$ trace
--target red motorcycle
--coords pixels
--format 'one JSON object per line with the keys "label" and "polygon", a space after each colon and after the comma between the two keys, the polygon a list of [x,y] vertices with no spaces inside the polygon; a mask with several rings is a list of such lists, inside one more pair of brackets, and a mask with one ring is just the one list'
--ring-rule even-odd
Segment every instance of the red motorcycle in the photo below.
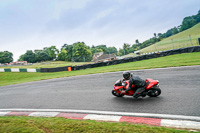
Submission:
{"label": "red motorcycle", "polygon": [[[119,97],[123,97],[125,95],[129,96],[133,96],[134,92],[138,89],[134,86],[136,85],[132,85],[131,89],[132,87],[132,89],[126,93],[122,93],[122,90],[126,90],[128,88],[129,84],[129,80],[121,81],[123,80],[118,80],[115,83],[113,91],[112,89],[112,94],[115,96]],[[142,92],[141,96],[144,97],[147,95],[151,97],[156,97],[160,95],[161,93],[161,89],[159,87],[159,82],[158,80],[148,79],[150,78],[146,79],[146,81],[147,85],[145,90],[146,91]]]}

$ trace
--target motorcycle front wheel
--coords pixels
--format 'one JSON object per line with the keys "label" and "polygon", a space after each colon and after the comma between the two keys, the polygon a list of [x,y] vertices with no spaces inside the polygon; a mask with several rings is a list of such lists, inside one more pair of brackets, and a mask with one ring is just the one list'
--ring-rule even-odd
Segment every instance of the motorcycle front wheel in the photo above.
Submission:
{"label": "motorcycle front wheel", "polygon": [[160,95],[161,93],[161,89],[158,87],[152,87],[148,92],[148,94],[147,95],[151,97],[156,97]]}
{"label": "motorcycle front wheel", "polygon": [[112,90],[112,94],[117,97],[123,97],[124,95],[120,93],[116,94],[118,93],[114,90]]}

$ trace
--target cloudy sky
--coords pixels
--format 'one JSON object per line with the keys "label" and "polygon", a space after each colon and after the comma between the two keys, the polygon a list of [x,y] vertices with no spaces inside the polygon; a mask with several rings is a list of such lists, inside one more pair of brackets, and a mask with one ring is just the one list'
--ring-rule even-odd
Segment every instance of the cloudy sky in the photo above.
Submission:
{"label": "cloudy sky", "polygon": [[180,25],[184,17],[194,15],[200,10],[200,0],[0,0],[0,51],[9,51],[13,53],[15,62],[21,54],[23,54],[28,50],[42,49],[45,47],[56,46],[59,50],[63,44],[72,44],[76,42],[85,42],[87,46],[106,44],[108,47],[113,46],[120,49],[124,43],[134,44],[136,39],[139,39],[140,43],[152,37],[154,33],[164,33],[169,29]]}

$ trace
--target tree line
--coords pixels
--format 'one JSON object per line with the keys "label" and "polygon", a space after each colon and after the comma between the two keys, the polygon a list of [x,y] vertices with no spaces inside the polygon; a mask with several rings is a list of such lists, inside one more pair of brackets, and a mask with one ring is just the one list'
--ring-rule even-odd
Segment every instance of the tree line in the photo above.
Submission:
{"label": "tree line", "polygon": [[42,49],[44,50],[37,50],[31,51],[33,50],[27,50],[26,53],[20,56],[19,61],[27,61],[31,63],[47,61],[55,60],[60,61],[73,61],[80,62],[91,61],[92,59],[93,54],[97,52],[103,52],[107,54],[111,54],[113,53],[117,54],[118,50],[114,47],[108,47],[105,45],[91,46],[93,47],[88,46],[83,42],[78,42],[70,45],[68,44],[64,44],[61,48],[60,50],[55,47],[57,46],[46,47]]}
{"label": "tree line", "polygon": [[[171,36],[188,29],[200,22],[200,9],[196,15],[189,16],[184,18],[181,25],[170,29],[167,32],[163,33],[154,33],[153,37],[147,40],[142,43],[140,43],[138,39],[136,39],[134,44],[130,44],[124,43],[122,47],[122,48],[119,49],[119,51],[114,47],[108,47],[105,45],[92,46],[92,47],[88,46],[83,42],[77,42],[70,45],[68,44],[64,44],[61,48],[60,50],[55,47],[57,46],[46,47],[41,50],[37,50],[31,51],[33,50],[27,50],[23,55],[22,54],[18,60],[19,61],[26,61],[31,63],[47,61],[55,60],[62,61],[74,61],[78,62],[87,61],[91,61],[92,59],[93,54],[99,52],[103,52],[106,54],[113,54],[113,53],[119,56],[125,55],[141,49],[151,45],[162,40],[163,39]],[[0,52],[0,63],[8,63],[13,61],[13,55],[11,52],[7,51],[2,51],[4,52]]]}

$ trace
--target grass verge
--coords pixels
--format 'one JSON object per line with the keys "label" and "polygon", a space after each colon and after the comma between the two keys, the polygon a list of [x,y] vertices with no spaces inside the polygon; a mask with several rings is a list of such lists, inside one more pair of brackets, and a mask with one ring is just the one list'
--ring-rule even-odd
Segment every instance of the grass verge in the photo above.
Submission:
{"label": "grass verge", "polygon": [[164,51],[172,49],[187,47],[200,45],[199,44],[198,42],[198,38],[200,37],[200,31],[199,33],[200,27],[200,23],[197,24],[191,28],[179,33],[164,39],[161,41],[147,47],[144,47],[146,48],[140,50],[140,52],[145,53],[157,51]]}
{"label": "grass verge", "polygon": [[0,68],[33,68],[37,69],[44,68],[53,68],[58,67],[71,66],[80,65],[92,63],[93,62],[74,62],[58,61],[45,61],[47,62],[37,63],[32,64],[34,65],[30,65],[14,66],[0,66]]}
{"label": "grass verge", "polygon": [[115,123],[99,122],[88,120],[74,120],[62,118],[47,118],[39,117],[41,118],[27,117],[8,116],[10,117],[3,116],[5,117],[0,117],[0,132],[4,133],[7,132],[11,133],[24,132],[29,133],[27,132],[33,133],[31,132],[38,133],[52,133],[50,132],[62,133],[66,132],[71,133],[77,132],[98,133],[105,133],[116,132],[120,133],[122,132],[127,133],[131,132],[132,133],[173,133],[187,133],[190,131],[182,130],[178,130],[170,128],[161,127],[157,127],[144,125],[136,125],[124,123]]}
{"label": "grass verge", "polygon": [[72,76],[84,75],[97,73],[114,72],[116,71],[133,70],[148,69],[157,68],[172,67],[185,66],[200,65],[200,52],[193,52],[195,53],[190,53],[180,54],[163,57],[151,59],[140,61],[115,65],[100,67],[82,70],[68,72],[68,71],[59,72],[51,73],[35,73],[19,72],[13,73],[15,72],[0,72],[0,86],[10,85],[15,84],[27,82],[42,80],[56,78]]}

